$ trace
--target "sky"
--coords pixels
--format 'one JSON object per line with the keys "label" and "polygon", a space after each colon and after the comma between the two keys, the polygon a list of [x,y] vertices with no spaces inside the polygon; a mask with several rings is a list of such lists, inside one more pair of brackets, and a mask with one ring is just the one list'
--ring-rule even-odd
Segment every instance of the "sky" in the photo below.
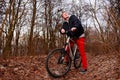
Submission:
{"label": "sky", "polygon": [[[74,0],[76,2],[76,5],[79,1],[85,2],[87,3],[90,4],[90,1],[91,3],[94,6],[95,0]],[[66,4],[68,8],[68,5],[67,4],[69,4],[69,3],[72,4],[72,0],[61,0],[64,1],[64,4]],[[91,23],[92,21],[91,19],[89,19],[90,20],[84,21],[84,23],[83,24],[86,24],[86,22],[90,25],[94,23]],[[98,0],[99,2],[100,0]],[[103,1],[101,0],[101,1]],[[83,17],[84,18],[84,17]],[[24,30],[25,30],[25,29]]]}
{"label": "sky", "polygon": [[[91,3],[89,2],[94,3],[96,1],[94,0],[75,0],[77,4],[79,1],[84,1],[88,3]],[[71,3],[73,1],[71,0],[67,0],[67,3]]]}
{"label": "sky", "polygon": [[[96,11],[99,7],[102,8],[99,6],[103,6],[104,5],[100,3],[103,3],[101,2],[105,0],[75,0],[76,2],[76,4],[80,1],[83,3],[88,3],[90,5],[91,4],[94,9],[95,3],[95,1],[97,1],[96,3],[97,7],[96,5]],[[97,11],[97,15],[96,13],[98,19],[102,26],[103,25],[104,27],[105,24],[104,19],[100,12],[100,11],[104,11],[105,10],[101,9]],[[89,20],[82,22],[84,26],[85,25],[86,25],[86,21],[87,23],[89,26],[94,26],[94,22],[95,22],[96,25],[98,25],[96,21],[94,21],[93,20],[93,18],[92,18],[88,19]],[[71,0],[66,0],[69,2],[67,3],[71,3],[73,1]],[[82,17],[83,19],[85,18],[83,17]],[[83,4],[83,6],[84,6],[84,5]]]}
{"label": "sky", "polygon": [[[92,6],[94,6],[95,0],[79,0],[74,0],[77,5],[79,2],[80,1],[81,3],[82,4],[86,3],[90,4],[91,2]],[[66,3],[63,4],[72,4],[72,0],[66,0]],[[90,19],[87,21],[89,25],[90,23],[91,25],[91,20]],[[85,22],[81,22],[84,24],[86,24],[86,20]],[[80,5],[83,6],[84,6],[84,5]],[[82,18],[84,18],[83,16]]]}

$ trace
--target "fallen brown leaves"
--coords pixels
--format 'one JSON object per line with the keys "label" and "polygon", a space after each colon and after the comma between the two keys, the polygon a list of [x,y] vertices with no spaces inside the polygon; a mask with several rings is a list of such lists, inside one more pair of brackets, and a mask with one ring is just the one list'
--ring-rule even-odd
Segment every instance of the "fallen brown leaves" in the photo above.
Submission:
{"label": "fallen brown leaves", "polygon": [[47,74],[47,72],[45,68],[45,64],[46,56],[48,55],[43,55],[32,57],[34,56],[30,56],[20,57],[10,58],[6,60],[0,59],[0,80],[120,80],[120,56],[113,54],[109,54],[93,56],[92,55],[88,53],[87,55],[89,67],[88,66],[88,71],[87,73],[83,75],[79,73],[79,69],[74,69],[76,68],[72,67],[68,74],[63,77],[59,78],[53,78]]}

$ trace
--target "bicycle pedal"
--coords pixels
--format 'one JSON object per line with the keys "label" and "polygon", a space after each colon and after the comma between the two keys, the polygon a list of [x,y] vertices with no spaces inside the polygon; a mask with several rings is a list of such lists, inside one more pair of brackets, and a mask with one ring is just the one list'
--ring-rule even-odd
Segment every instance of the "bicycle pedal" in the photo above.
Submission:
{"label": "bicycle pedal", "polygon": [[65,64],[67,67],[69,64],[69,62],[65,62],[62,64]]}

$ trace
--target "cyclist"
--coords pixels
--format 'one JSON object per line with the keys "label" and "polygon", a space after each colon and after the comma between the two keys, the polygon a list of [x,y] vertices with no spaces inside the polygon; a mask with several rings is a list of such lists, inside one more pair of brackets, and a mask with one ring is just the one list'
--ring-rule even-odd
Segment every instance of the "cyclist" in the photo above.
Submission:
{"label": "cyclist", "polygon": [[[70,30],[71,30],[71,34],[67,34],[73,37],[75,37],[73,40],[75,41],[77,45],[81,56],[82,62],[82,68],[80,69],[80,73],[84,74],[87,70],[87,61],[86,54],[84,49],[85,37],[84,30],[79,19],[74,15],[69,16],[69,14],[68,13],[64,11],[63,13],[62,11],[62,18],[67,22],[64,22],[62,28],[61,29],[61,33],[63,33],[64,35],[65,31]],[[71,47],[72,46],[72,42],[70,42]],[[67,52],[69,51],[68,49]],[[67,59],[66,60],[67,62]]]}

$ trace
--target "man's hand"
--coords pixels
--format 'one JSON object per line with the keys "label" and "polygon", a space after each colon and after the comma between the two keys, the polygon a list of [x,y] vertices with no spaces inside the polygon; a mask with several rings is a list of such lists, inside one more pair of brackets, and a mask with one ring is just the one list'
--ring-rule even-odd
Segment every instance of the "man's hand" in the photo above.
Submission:
{"label": "man's hand", "polygon": [[61,33],[65,33],[65,30],[63,29],[61,29]]}
{"label": "man's hand", "polygon": [[72,27],[71,30],[71,31],[75,31],[76,29],[76,27]]}

